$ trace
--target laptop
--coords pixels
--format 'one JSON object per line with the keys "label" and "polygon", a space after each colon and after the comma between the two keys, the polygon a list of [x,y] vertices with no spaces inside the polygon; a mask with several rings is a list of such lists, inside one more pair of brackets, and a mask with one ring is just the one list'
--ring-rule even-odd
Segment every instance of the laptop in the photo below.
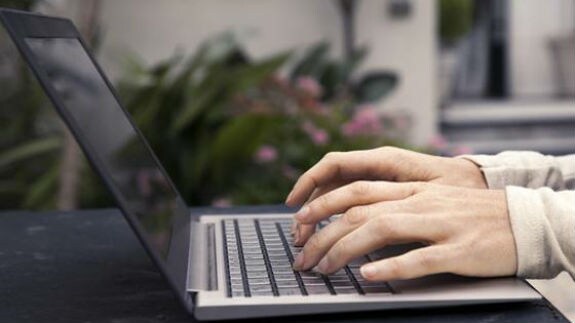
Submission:
{"label": "laptop", "polygon": [[[0,19],[61,117],[75,137],[93,167],[114,197],[131,227],[186,309],[199,320],[215,320],[326,313],[527,301],[539,299],[540,295],[522,280],[514,278],[476,279],[445,274],[410,280],[386,282],[369,282],[362,279],[358,268],[364,263],[403,252],[414,245],[392,246],[354,260],[338,272],[328,276],[312,272],[297,272],[292,270],[292,261],[300,249],[294,246],[290,231],[292,214],[210,215],[192,214],[144,138],[120,102],[112,86],[96,62],[71,20],[4,9],[0,9]],[[328,225],[329,219],[318,225]]]}

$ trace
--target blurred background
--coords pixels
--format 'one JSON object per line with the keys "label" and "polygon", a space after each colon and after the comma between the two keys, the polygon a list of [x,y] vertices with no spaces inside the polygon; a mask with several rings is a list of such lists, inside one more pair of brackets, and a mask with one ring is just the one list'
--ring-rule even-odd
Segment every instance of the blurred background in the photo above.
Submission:
{"label": "blurred background", "polygon": [[[575,0],[289,0],[177,0],[163,1],[141,0],[0,0],[0,6],[28,10],[72,18],[96,54],[98,61],[117,88],[119,95],[189,204],[218,206],[281,203],[297,177],[329,151],[373,148],[387,144],[436,154],[495,153],[505,150],[533,150],[556,155],[575,153]],[[3,29],[0,33],[0,209],[69,209],[113,206],[112,202],[55,113]],[[153,172],[138,179],[143,188],[155,183]]]}

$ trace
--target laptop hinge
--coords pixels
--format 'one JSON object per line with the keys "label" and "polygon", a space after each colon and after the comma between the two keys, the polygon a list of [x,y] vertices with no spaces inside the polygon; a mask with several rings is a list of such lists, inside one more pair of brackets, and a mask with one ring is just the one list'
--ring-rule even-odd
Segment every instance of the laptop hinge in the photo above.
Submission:
{"label": "laptop hinge", "polygon": [[216,261],[215,240],[215,228],[213,224],[207,223],[202,223],[198,221],[191,221],[190,226],[191,233],[190,236],[190,252],[188,268],[187,290],[191,292],[198,291],[207,291],[217,289]]}

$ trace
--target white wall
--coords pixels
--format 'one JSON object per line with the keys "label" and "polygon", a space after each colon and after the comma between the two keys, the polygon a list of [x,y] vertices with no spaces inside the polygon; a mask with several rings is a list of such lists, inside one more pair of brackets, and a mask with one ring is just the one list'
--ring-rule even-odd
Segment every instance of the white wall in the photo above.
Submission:
{"label": "white wall", "polygon": [[[248,35],[244,41],[251,56],[260,57],[293,48],[304,48],[308,45],[324,39],[332,43],[335,55],[341,53],[341,22],[334,1],[324,0],[194,0],[172,0],[168,1],[146,0],[104,0],[102,9],[101,22],[105,29],[105,37],[100,57],[105,69],[113,77],[117,77],[121,71],[121,59],[131,52],[137,53],[149,63],[154,63],[173,54],[177,47],[192,53],[199,43],[209,37],[229,29],[239,30]],[[391,19],[386,10],[389,0],[361,0],[357,20],[357,35],[359,43],[369,44],[371,50],[369,58],[365,63],[364,69],[380,68],[396,70],[401,76],[400,85],[382,105],[382,109],[400,109],[409,113],[414,120],[412,140],[417,143],[425,143],[436,130],[437,101],[435,85],[436,71],[435,1],[423,0],[412,0],[413,14],[405,20]]]}
{"label": "white wall", "polygon": [[551,37],[563,35],[573,31],[575,22],[575,0],[510,0],[510,21],[509,25],[510,39],[511,85],[512,94],[517,98],[549,96],[553,95],[556,89],[551,53],[549,49],[549,42]]}
{"label": "white wall", "polygon": [[438,84],[436,14],[436,2],[427,0],[413,0],[412,16],[407,19],[392,19],[385,13],[386,5],[391,1],[373,0],[362,0],[358,16],[357,34],[359,42],[368,45],[371,50],[370,55],[364,65],[364,69],[371,69],[384,68],[396,71],[401,78],[399,86],[383,103],[384,108],[408,111],[413,119],[413,138],[416,143],[426,144],[431,136],[437,132],[438,108]]}

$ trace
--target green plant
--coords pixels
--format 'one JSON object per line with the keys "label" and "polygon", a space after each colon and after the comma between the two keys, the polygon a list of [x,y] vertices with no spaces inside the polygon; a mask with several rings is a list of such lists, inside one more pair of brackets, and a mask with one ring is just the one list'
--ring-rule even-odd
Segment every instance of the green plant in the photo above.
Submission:
{"label": "green plant", "polygon": [[[388,144],[401,145],[402,129],[406,129],[407,118],[400,116],[379,116],[370,103],[383,97],[395,86],[397,78],[388,72],[382,77],[366,75],[353,82],[354,71],[366,54],[364,49],[355,55],[353,61],[338,62],[327,58],[327,45],[322,43],[312,47],[294,64],[289,79],[278,76],[279,71],[294,55],[288,52],[255,61],[249,58],[243,49],[232,37],[225,35],[215,40],[208,41],[189,57],[178,54],[150,68],[133,57],[126,62],[126,76],[117,84],[122,100],[187,202],[192,205],[204,205],[228,201],[234,203],[280,203],[297,176],[329,151],[359,149]],[[18,102],[17,106],[30,111],[14,117],[8,109],[0,111],[0,122],[7,130],[18,127],[8,141],[3,141],[0,156],[0,172],[4,180],[0,181],[1,207],[53,208],[59,179],[61,140],[60,128],[49,108],[41,106],[45,99],[39,90],[31,93],[28,87],[23,87],[10,98],[17,100],[36,100],[40,102]],[[110,206],[112,202],[100,182],[85,163],[81,166],[80,207],[95,207]],[[1,191],[4,187],[15,191]]]}
{"label": "green plant", "polygon": [[[53,193],[57,187],[59,154],[61,143],[61,136],[58,130],[57,118],[46,106],[46,98],[26,66],[19,57],[18,53],[5,31],[0,29],[0,89],[0,128],[2,132],[0,139],[0,208],[49,208],[54,207]],[[36,1],[0,1],[0,6],[21,9],[29,9]]]}
{"label": "green plant", "polygon": [[344,59],[340,61],[329,58],[329,53],[330,47],[328,43],[321,42],[308,49],[301,60],[296,64],[290,75],[291,80],[294,81],[299,77],[311,77],[318,80],[323,90],[321,101],[328,102],[338,98],[336,96],[351,96],[351,99],[357,103],[362,103],[375,102],[386,96],[392,90],[396,87],[399,80],[395,73],[387,71],[371,71],[358,78],[355,82],[351,80],[356,70],[366,56],[367,52],[367,48],[361,48],[353,51],[349,59]]}
{"label": "green plant", "polygon": [[258,61],[252,61],[232,38],[225,36],[218,40],[205,43],[192,57],[185,59],[179,55],[150,68],[146,68],[134,58],[128,62],[128,75],[119,85],[120,91],[130,112],[180,190],[190,204],[208,204],[219,198],[229,199],[234,203],[277,203],[281,201],[298,174],[309,167],[328,151],[365,148],[385,144],[399,144],[397,137],[392,135],[398,119],[377,117],[373,108],[363,108],[376,127],[388,127],[387,131],[364,133],[347,122],[358,114],[357,107],[368,104],[387,95],[398,79],[390,73],[367,75],[352,85],[350,92],[338,93],[366,53],[363,49],[352,61],[340,63],[326,59],[328,46],[322,43],[312,47],[294,67],[289,81],[278,77],[277,72],[290,58],[290,53],[283,53]]}

